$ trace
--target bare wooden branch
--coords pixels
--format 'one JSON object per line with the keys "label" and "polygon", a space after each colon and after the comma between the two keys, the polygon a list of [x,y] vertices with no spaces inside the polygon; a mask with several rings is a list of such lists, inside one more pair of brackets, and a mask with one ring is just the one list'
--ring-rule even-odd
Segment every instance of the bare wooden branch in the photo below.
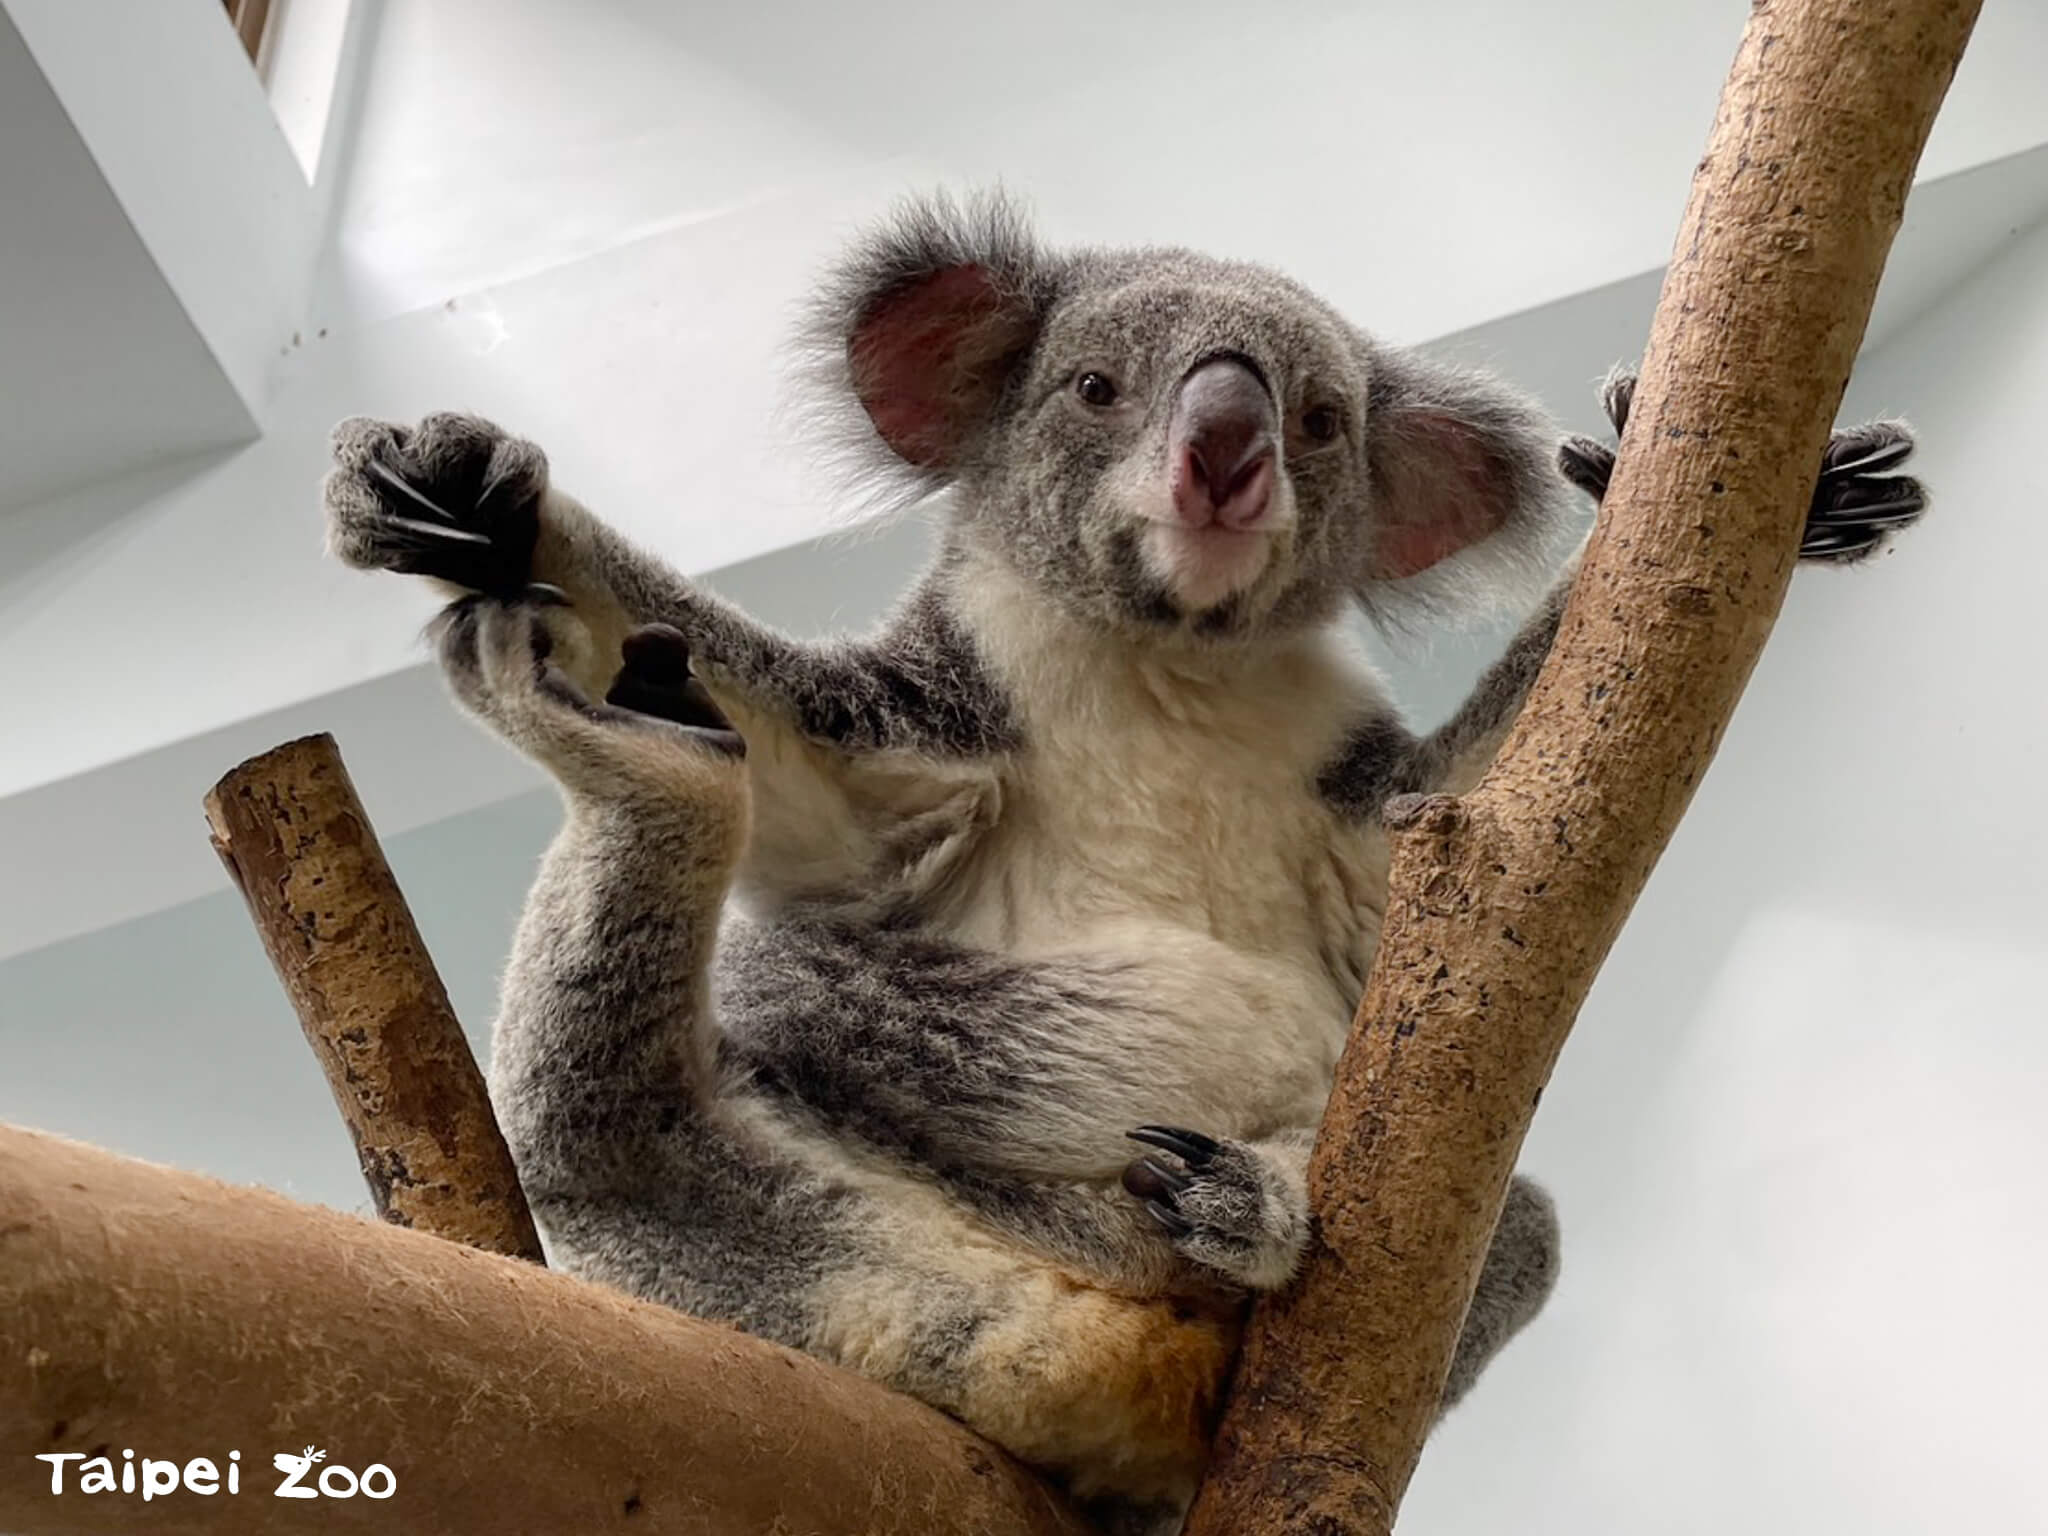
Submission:
{"label": "bare wooden branch", "polygon": [[[661,1536],[815,1532],[869,1536],[1079,1536],[1083,1529],[1030,1474],[935,1410],[796,1352],[522,1262],[19,1129],[0,1127],[0,1467],[0,1529],[31,1536],[139,1530],[178,1533],[623,1530]],[[46,1454],[106,1454],[182,1462],[204,1456],[224,1470],[239,1449],[241,1496],[81,1494],[74,1460],[64,1495],[52,1496]],[[278,1499],[271,1457],[311,1445],[355,1472],[381,1462],[396,1479],[392,1498]]]}
{"label": "bare wooden branch", "polygon": [[1470,796],[1426,802],[1396,831],[1386,928],[1309,1171],[1320,1236],[1299,1283],[1255,1312],[1214,1466],[1188,1525],[1190,1536],[1383,1533],[1390,1529],[1439,1399],[1461,1320],[1535,1102],[1601,961],[1705,770],[1781,604],[1819,464],[1919,154],[1978,11],[1977,0],[1758,0],[1733,67],[1671,262],[1618,467],[1550,659],[1494,769]]}
{"label": "bare wooden branch", "polygon": [[205,798],[215,846],[239,887],[350,1131],[377,1209],[386,1220],[484,1249],[541,1262],[542,1252],[520,1183],[465,1037],[331,736],[301,738],[244,763],[225,776]]}

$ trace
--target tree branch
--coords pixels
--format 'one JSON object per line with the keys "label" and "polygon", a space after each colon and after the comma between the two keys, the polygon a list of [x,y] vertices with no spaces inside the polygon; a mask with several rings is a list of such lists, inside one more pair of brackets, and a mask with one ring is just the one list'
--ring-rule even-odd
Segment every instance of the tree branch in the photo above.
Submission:
{"label": "tree branch", "polygon": [[466,1039],[331,735],[297,739],[241,764],[217,783],[204,802],[215,848],[240,891],[350,1132],[377,1210],[386,1220],[485,1249],[542,1262],[542,1250],[517,1175]]}
{"label": "tree branch", "polygon": [[[0,1125],[0,1517],[0,1528],[24,1536],[146,1529],[153,1533],[629,1530],[653,1536],[728,1536],[738,1531],[906,1536],[1081,1536],[1082,1529],[1032,1475],[937,1411],[804,1355],[509,1258]],[[177,1494],[144,1505],[137,1496],[79,1494],[77,1461],[55,1497],[40,1454],[110,1455],[118,1470],[124,1449],[166,1462],[241,1453],[241,1497]],[[355,1471],[382,1462],[397,1479],[393,1498],[274,1498],[270,1456],[312,1444]]]}
{"label": "tree branch", "polygon": [[1979,8],[1973,0],[1759,0],[1737,55],[1668,272],[1615,476],[1549,660],[1493,770],[1471,795],[1410,804],[1395,831],[1387,924],[1309,1171],[1320,1237],[1296,1286],[1256,1309],[1210,1475],[1188,1524],[1189,1536],[1388,1532],[1438,1405],[1460,1324],[1536,1100],[1599,966],[1710,759],[1782,602],[1819,464],[1920,152]]}

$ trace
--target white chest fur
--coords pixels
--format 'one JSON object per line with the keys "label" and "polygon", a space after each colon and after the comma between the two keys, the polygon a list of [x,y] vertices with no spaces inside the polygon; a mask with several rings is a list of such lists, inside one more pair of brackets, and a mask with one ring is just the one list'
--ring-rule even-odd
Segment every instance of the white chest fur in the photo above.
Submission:
{"label": "white chest fur", "polygon": [[1025,742],[1004,779],[1001,814],[959,882],[947,925],[963,940],[1022,955],[1124,963],[1153,1006],[1175,1017],[1219,1070],[1261,1074],[1268,1080],[1243,1112],[1257,1120],[1319,1105],[1377,940],[1387,856],[1378,828],[1347,823],[1322,804],[1314,784],[1348,724],[1381,695],[1373,674],[1332,635],[1316,635],[1256,656],[1115,654],[994,572],[975,582],[970,623],[1018,712]]}

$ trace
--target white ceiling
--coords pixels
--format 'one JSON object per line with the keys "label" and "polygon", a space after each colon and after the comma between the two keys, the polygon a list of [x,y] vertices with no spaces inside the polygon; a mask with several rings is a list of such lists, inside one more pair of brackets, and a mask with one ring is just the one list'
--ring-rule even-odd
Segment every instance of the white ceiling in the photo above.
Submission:
{"label": "white ceiling", "polygon": [[[777,416],[783,340],[809,275],[851,224],[911,187],[1003,179],[1029,196],[1055,239],[1168,239],[1281,261],[1386,335],[1437,344],[1501,368],[1577,427],[1594,428],[1592,381],[1641,348],[1666,248],[1745,8],[1738,0],[1547,0],[1262,7],[1048,0],[1032,21],[925,0],[707,8],[650,0],[385,0],[344,125],[323,281],[299,342],[283,346],[257,441],[197,334],[228,338],[232,295],[195,287],[191,230],[161,250],[210,319],[196,332],[161,281],[14,32],[0,21],[0,133],[8,208],[49,205],[46,217],[0,219],[0,491],[88,481],[0,520],[0,687],[34,728],[0,740],[0,864],[71,871],[0,903],[0,954],[189,896],[218,878],[186,810],[231,757],[325,719],[346,722],[383,825],[416,826],[532,784],[458,725],[418,669],[422,593],[341,571],[322,558],[315,502],[329,425],[357,410],[401,418],[452,405],[493,415],[544,442],[564,483],[688,571],[737,570],[751,600],[794,603],[793,628],[863,617],[899,583],[915,543],[877,545],[863,575],[848,578],[834,507]],[[1879,345],[2048,211],[2048,12],[1991,7],[1935,137],[1872,324]],[[60,0],[0,0],[45,30],[83,14]],[[124,186],[134,187],[147,145],[128,139]],[[182,0],[175,12],[213,29],[213,6]],[[119,707],[78,676],[121,678]]]}
{"label": "white ceiling", "polygon": [[0,13],[0,509],[34,501],[71,485],[254,435],[254,419],[218,366],[102,176],[63,107],[7,14]]}

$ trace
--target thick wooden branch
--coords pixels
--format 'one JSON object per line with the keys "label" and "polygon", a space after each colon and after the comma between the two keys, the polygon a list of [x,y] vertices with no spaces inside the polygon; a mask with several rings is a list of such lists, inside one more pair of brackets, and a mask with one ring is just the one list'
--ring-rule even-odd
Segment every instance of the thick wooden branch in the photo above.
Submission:
{"label": "thick wooden branch", "polygon": [[[1082,1529],[1030,1474],[936,1411],[815,1359],[522,1262],[20,1129],[0,1128],[0,1530],[27,1535],[142,1530],[154,1533],[624,1530],[662,1536],[726,1536],[745,1531],[857,1536],[1079,1536]],[[240,1496],[80,1494],[75,1461],[63,1495],[52,1496],[46,1454],[110,1454],[117,1469],[124,1449],[164,1462],[240,1455]],[[271,1456],[313,1445],[353,1470],[381,1462],[397,1480],[392,1498],[276,1498]]]}
{"label": "thick wooden branch", "polygon": [[1535,1102],[1598,967],[1705,770],[1781,604],[1817,470],[1919,155],[1979,8],[1975,0],[1758,0],[1735,62],[1670,265],[1615,477],[1548,663],[1493,771],[1470,796],[1408,804],[1397,828],[1382,942],[1309,1171],[1320,1236],[1299,1283],[1255,1312],[1213,1470],[1187,1527],[1191,1536],[1388,1532],[1435,1411],[1463,1313]]}
{"label": "thick wooden branch", "polygon": [[349,1129],[377,1209],[386,1220],[485,1249],[541,1262],[542,1250],[510,1156],[493,1114],[482,1079],[443,986],[330,735],[298,739],[239,765],[216,785],[204,802],[216,849],[238,885]]}

